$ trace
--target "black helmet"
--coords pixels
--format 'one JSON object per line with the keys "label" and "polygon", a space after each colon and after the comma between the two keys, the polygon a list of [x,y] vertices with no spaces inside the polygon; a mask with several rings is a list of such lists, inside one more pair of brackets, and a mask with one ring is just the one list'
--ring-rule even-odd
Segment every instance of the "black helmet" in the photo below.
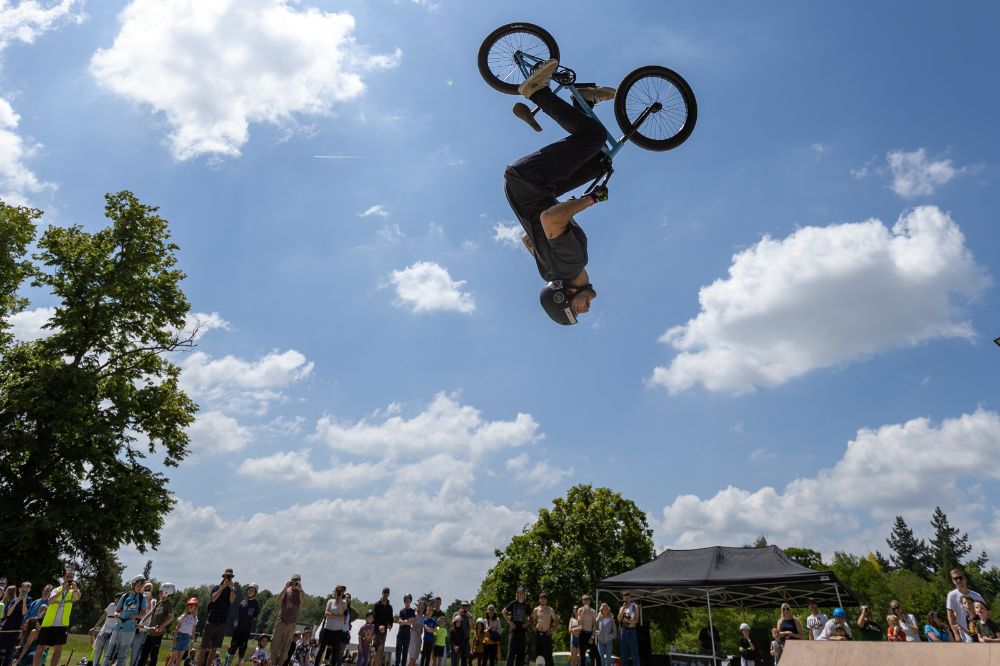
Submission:
{"label": "black helmet", "polygon": [[541,290],[540,297],[541,306],[546,313],[554,322],[564,325],[572,325],[577,323],[577,319],[570,306],[571,294],[567,292],[563,280],[551,281]]}

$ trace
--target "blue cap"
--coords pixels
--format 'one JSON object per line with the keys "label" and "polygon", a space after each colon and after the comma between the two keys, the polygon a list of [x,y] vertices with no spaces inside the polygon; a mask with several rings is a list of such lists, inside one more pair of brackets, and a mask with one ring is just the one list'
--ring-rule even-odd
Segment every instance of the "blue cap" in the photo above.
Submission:
{"label": "blue cap", "polygon": [[835,609],[834,608],[833,615],[835,617],[846,617],[846,613],[844,609],[839,607]]}

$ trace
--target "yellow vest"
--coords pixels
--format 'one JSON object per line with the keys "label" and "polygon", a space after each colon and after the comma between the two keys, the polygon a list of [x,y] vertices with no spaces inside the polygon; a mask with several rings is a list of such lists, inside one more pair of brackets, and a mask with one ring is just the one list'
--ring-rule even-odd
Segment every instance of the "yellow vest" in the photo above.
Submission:
{"label": "yellow vest", "polygon": [[70,616],[72,608],[74,592],[71,588],[64,590],[62,585],[53,590],[53,594],[58,595],[58,599],[54,602],[50,602],[46,610],[45,615],[41,624],[42,627],[56,626],[60,627],[69,626]]}

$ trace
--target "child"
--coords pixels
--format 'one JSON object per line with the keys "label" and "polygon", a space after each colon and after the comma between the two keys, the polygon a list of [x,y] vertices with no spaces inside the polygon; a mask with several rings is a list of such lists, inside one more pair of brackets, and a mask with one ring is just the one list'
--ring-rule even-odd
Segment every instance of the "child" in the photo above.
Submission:
{"label": "child", "polygon": [[177,632],[167,662],[167,666],[180,666],[182,658],[191,643],[197,622],[197,612],[200,599],[193,597],[186,602],[185,611],[177,622]]}
{"label": "child", "polygon": [[[21,631],[19,644],[20,648],[20,655],[17,661],[17,666],[31,666],[33,662],[37,646],[37,637],[40,630],[40,623],[39,618],[35,617],[27,620]],[[45,656],[42,656],[42,664],[44,665]]]}
{"label": "child", "polygon": [[485,630],[486,624],[485,619],[480,618],[476,620],[475,631],[472,638],[470,658],[470,664],[475,664],[478,666],[482,666],[484,657],[483,658],[484,643],[486,635]]}
{"label": "child", "polygon": [[746,623],[741,623],[740,630],[742,635],[739,641],[739,651],[741,658],[741,666],[755,666],[755,648],[750,638],[750,626]]}
{"label": "child", "polygon": [[433,649],[435,644],[437,623],[433,616],[433,610],[429,604],[427,606],[423,622],[423,629],[422,633],[423,639],[420,666],[432,666],[433,656]]}
{"label": "child", "polygon": [[444,617],[438,617],[438,625],[435,631],[435,639],[433,657],[433,666],[442,666],[444,653],[448,636]]}
{"label": "child", "polygon": [[368,659],[373,639],[375,634],[374,618],[374,613],[370,610],[366,615],[366,622],[360,630],[359,634],[358,649],[357,666],[368,666]]}
{"label": "child", "polygon": [[983,601],[975,601],[974,606],[978,620],[976,623],[976,633],[979,642],[988,643],[1000,642],[1000,629],[991,619],[991,612],[987,604]]}
{"label": "child", "polygon": [[570,666],[578,666],[579,654],[580,654],[579,645],[580,624],[577,618],[578,606],[574,605],[572,608],[568,624],[568,630],[570,645]]}
{"label": "child", "polygon": [[462,629],[462,619],[456,616],[453,620],[453,625],[449,635],[453,653],[452,660],[452,664],[457,663],[457,659],[456,655],[460,654],[461,646],[464,642],[464,633]]}
{"label": "child", "polygon": [[888,627],[887,632],[887,641],[906,642],[906,637],[905,633],[900,625],[898,616],[894,614],[890,614],[886,617]]}
{"label": "child", "polygon": [[254,666],[267,666],[269,662],[269,657],[267,647],[269,636],[266,634],[261,634],[258,638],[258,645],[251,655],[251,661]]}
{"label": "child", "polygon": [[[977,626],[977,618],[974,611],[974,603],[972,599],[969,595],[962,595],[960,601],[965,611],[967,627],[963,627],[971,637],[971,642],[977,642],[977,636],[976,632]],[[961,640],[961,637],[956,637],[957,640]]]}
{"label": "child", "polygon": [[772,640],[770,646],[770,653],[776,666],[779,662],[781,657],[783,647],[777,626],[771,629]]}

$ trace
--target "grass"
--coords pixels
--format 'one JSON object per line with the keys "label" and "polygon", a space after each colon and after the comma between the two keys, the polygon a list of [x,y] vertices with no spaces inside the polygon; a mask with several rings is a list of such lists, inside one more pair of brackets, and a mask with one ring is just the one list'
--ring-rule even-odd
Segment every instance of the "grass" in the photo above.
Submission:
{"label": "grass", "polygon": [[[89,635],[85,634],[69,634],[67,644],[63,646],[60,662],[58,666],[74,666],[79,663],[82,658],[89,658],[91,650],[91,643]],[[164,666],[169,652],[171,639],[165,639],[160,650],[156,666]],[[56,666],[47,661],[45,666]]]}

